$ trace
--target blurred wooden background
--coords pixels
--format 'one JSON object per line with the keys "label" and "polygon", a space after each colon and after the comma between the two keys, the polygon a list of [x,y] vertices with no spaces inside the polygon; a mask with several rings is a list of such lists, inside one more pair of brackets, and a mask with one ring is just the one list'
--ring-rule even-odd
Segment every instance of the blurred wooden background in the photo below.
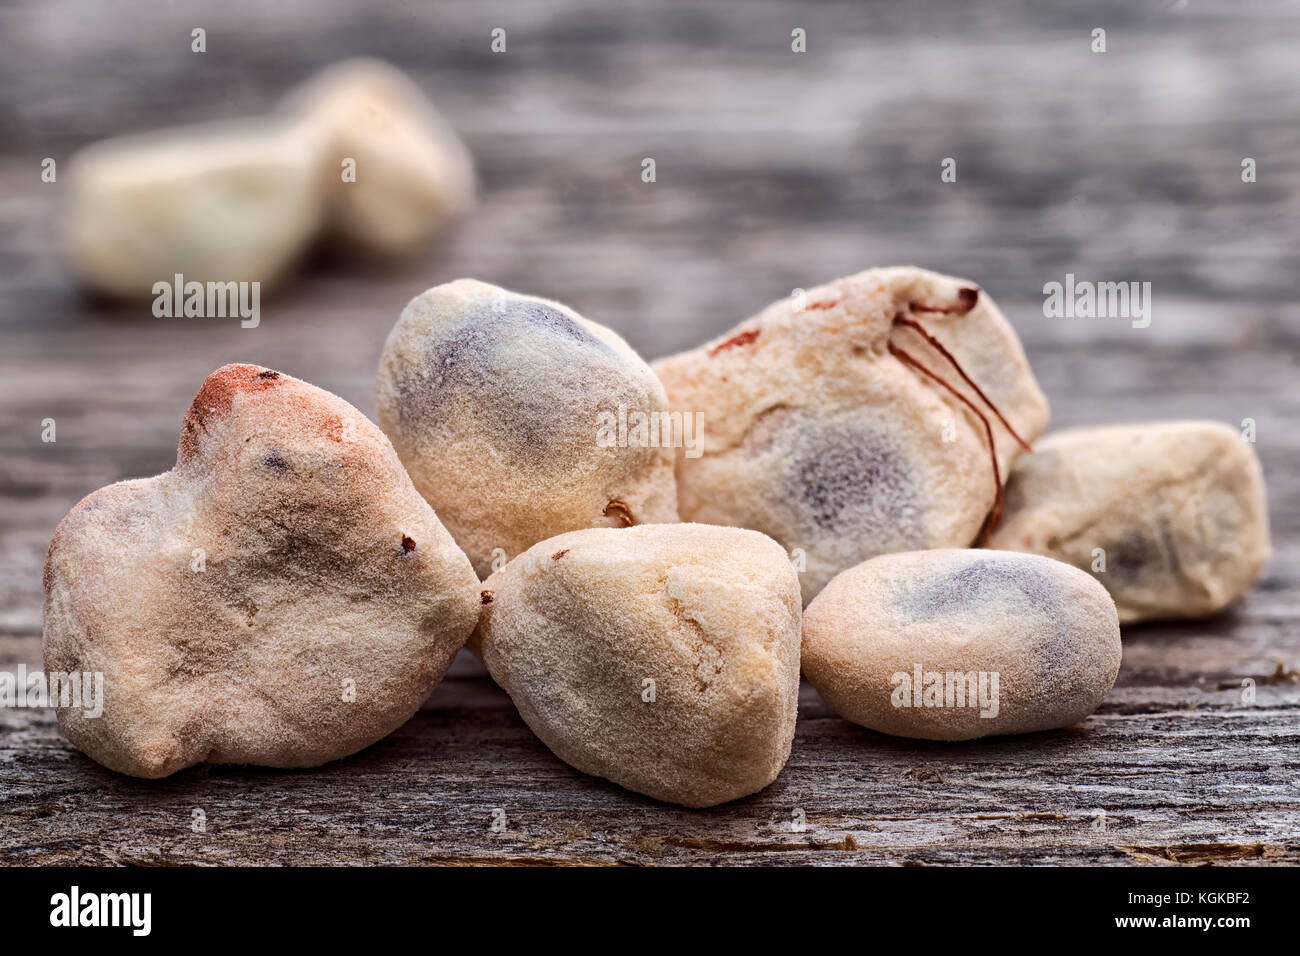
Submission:
{"label": "blurred wooden background", "polygon": [[[473,661],[464,659],[409,725],[363,754],[309,773],[199,768],[153,784],[115,776],[62,741],[49,711],[0,710],[0,862],[557,862],[561,863],[1158,862],[1300,862],[1300,403],[1300,122],[1300,10],[1295,3],[1174,0],[1082,4],[624,1],[464,2],[11,0],[0,12],[0,669],[40,663],[41,565],[52,529],[77,499],[104,484],[169,468],[182,415],[203,377],[228,360],[267,364],[336,392],[374,417],[374,371],[384,337],[407,299],[434,283],[465,275],[561,300],[625,335],[648,359],[692,345],[800,288],[875,265],[915,264],[972,278],[998,300],[1020,332],[1058,424],[1161,418],[1255,419],[1270,494],[1276,558],[1247,600],[1215,621],[1129,630],[1118,687],[1095,717],[1070,731],[954,746],[892,740],[839,721],[806,687],[792,760],[764,793],[709,812],[670,808],[577,773],[549,754]],[[317,67],[364,53],[405,67],[460,130],[477,158],[484,193],[476,214],[424,256],[384,271],[324,254],[263,306],[259,329],[228,320],[170,320],[85,299],[67,277],[59,248],[64,184],[40,182],[40,162],[117,133],[259,112]],[[1153,321],[1044,319],[1041,287],[1070,272],[1081,279],[1152,282]],[[189,52],[193,27],[207,29],[207,54]],[[507,30],[507,53],[489,52],[493,28]],[[192,808],[207,812],[208,833],[190,832]],[[789,51],[794,27],[807,30],[808,52]],[[957,183],[939,181],[943,158],[957,160]],[[493,808],[507,811],[507,832],[489,833]],[[658,182],[640,181],[642,158],[656,159]],[[1242,183],[1242,158],[1257,160],[1258,182]],[[1239,684],[1256,679],[1257,702],[1242,705]],[[1107,30],[1107,53],[1090,51],[1093,28]],[[41,420],[53,417],[59,440],[41,443]]]}

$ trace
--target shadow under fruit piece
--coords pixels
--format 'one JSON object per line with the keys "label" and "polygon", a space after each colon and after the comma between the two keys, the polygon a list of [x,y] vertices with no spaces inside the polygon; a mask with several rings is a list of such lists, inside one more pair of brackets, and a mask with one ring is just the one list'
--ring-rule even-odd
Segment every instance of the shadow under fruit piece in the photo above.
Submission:
{"label": "shadow under fruit piece", "polygon": [[796,575],[779,544],[754,531],[689,524],[574,531],[535,545],[484,582],[484,614],[471,642],[495,681],[509,694],[531,729],[556,755],[578,769],[655,798],[692,807],[711,806],[756,792],[775,780],[790,754],[797,710],[801,605]]}
{"label": "shadow under fruit piece", "polygon": [[175,468],[158,476],[113,484],[88,495],[62,520],[53,538],[45,566],[44,651],[47,672],[103,673],[103,713],[94,718],[78,707],[59,707],[60,728],[77,747],[110,769],[141,777],[161,777],[201,762],[308,768],[344,756],[379,740],[406,721],[427,697],[475,626],[480,606],[476,579],[468,560],[411,484],[384,435],[352,406],[324,390],[258,365],[225,365],[207,378],[185,417]]}
{"label": "shadow under fruit piece", "polygon": [[620,444],[600,440],[602,416],[665,414],[667,397],[651,370],[619,336],[558,304],[472,280],[460,280],[430,289],[410,302],[389,336],[379,368],[379,420],[414,481],[484,577],[491,572],[494,550],[513,557],[539,541],[566,531],[599,526],[620,527],[677,520],[672,447],[646,447],[632,438]]}
{"label": "shadow under fruit piece", "polygon": [[970,283],[914,268],[873,269],[809,291],[801,300],[779,301],[712,343],[654,363],[674,411],[702,412],[707,425],[702,456],[677,458],[678,505],[683,520],[748,527],[771,535],[789,550],[802,549],[807,561],[801,580],[806,603],[837,573],[874,555],[898,550],[966,546],[998,522],[1003,482],[1013,460],[1047,426],[1047,404],[1034,379],[1014,331],[991,300]]}

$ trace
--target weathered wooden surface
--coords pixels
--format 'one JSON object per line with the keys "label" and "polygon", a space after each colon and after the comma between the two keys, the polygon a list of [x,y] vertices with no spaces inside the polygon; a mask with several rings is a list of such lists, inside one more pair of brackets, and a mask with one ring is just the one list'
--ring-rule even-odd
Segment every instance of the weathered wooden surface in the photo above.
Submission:
{"label": "weathered wooden surface", "polygon": [[[759,795],[707,812],[667,807],[575,772],[549,754],[472,659],[463,658],[415,720],[362,755],[307,773],[205,767],[152,784],[108,773],[66,744],[47,711],[0,710],[0,862],[126,863],[551,862],[555,863],[1300,862],[1300,389],[1300,311],[1293,287],[1300,236],[1300,129],[1295,122],[1297,8],[1281,4],[1089,4],[1081,14],[1031,4],[963,5],[564,3],[174,3],[24,0],[0,11],[0,670],[40,663],[40,567],[52,528],[77,498],[108,482],[169,467],[182,414],[202,377],[227,360],[259,361],[324,386],[374,415],[373,374],[383,338],[405,300],[431,283],[466,274],[567,301],[653,356],[696,343],[789,291],[870,265],[912,262],[974,278],[999,300],[1019,330],[1059,424],[1168,417],[1255,418],[1268,486],[1277,554],[1254,593],[1214,621],[1129,630],[1120,682],[1096,716],[1069,731],[959,745],[920,744],[878,736],[840,721],[806,688],[793,757],[779,781]],[[87,303],[68,282],[58,255],[61,186],[39,183],[39,161],[106,134],[259,110],[311,68],[351,53],[380,54],[412,70],[468,138],[486,186],[479,213],[427,257],[384,272],[325,258],[264,306],[259,329],[211,320],[154,320],[147,311]],[[1069,271],[1087,279],[1153,282],[1153,325],[1042,318],[1040,287]],[[189,29],[208,29],[209,53],[189,53]],[[1108,28],[1108,54],[1088,52],[1092,27]],[[508,53],[488,53],[489,30],[507,28]],[[788,52],[792,27],[808,29],[809,53]],[[958,183],[940,184],[939,162],[957,158]],[[1241,157],[1257,158],[1259,182],[1241,183]],[[644,156],[657,158],[658,183],[639,180]],[[57,419],[57,443],[39,441],[44,418]],[[1258,681],[1255,703],[1241,703],[1240,682]],[[191,832],[193,809],[206,812],[207,833]],[[506,833],[489,832],[495,809],[506,812]]]}

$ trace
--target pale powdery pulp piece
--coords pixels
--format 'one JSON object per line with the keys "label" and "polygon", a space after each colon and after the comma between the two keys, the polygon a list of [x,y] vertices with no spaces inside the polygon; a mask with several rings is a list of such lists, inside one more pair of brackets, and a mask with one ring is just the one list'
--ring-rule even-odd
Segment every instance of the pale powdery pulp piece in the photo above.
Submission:
{"label": "pale powdery pulp piece", "polygon": [[460,280],[429,289],[408,304],[388,339],[380,364],[378,383],[379,420],[417,486],[470,557],[481,577],[491,573],[493,558],[512,557],[552,535],[582,528],[677,521],[672,447],[623,447],[601,440],[602,415],[666,412],[667,397],[651,370],[618,335],[559,304],[472,280]]}
{"label": "pale powdery pulp piece", "polygon": [[98,142],[75,154],[70,164],[70,203],[67,242],[71,264],[84,281],[102,293],[131,300],[152,297],[155,282],[171,284],[178,273],[188,282],[258,282],[268,289],[307,248],[321,223],[319,168],[320,144],[306,127],[291,127],[281,122],[241,121],[178,128]]}
{"label": "pale powdery pulp piece", "polygon": [[[471,155],[448,122],[436,110],[421,90],[403,72],[381,61],[356,58],[329,67],[285,98],[284,114],[306,125],[323,146],[320,152],[322,195],[327,207],[326,232],[353,246],[385,255],[401,256],[424,244],[450,220],[466,212],[474,203],[475,177]],[[345,180],[345,162],[355,165],[346,171],[354,179]]]}
{"label": "pale powdery pulp piece", "polygon": [[1232,427],[1208,421],[1177,421],[1071,429],[1051,434],[1015,467],[1007,488],[1007,516],[988,544],[992,547],[1043,554],[1092,572],[1115,600],[1122,623],[1207,616],[1224,608],[1247,590],[1270,556],[1270,539],[1265,490],[1260,464],[1251,445]]}
{"label": "pale powdery pulp piece", "polygon": [[987,550],[942,549],[892,554],[873,558],[836,576],[804,612],[802,670],[830,707],[846,719],[884,734],[938,740],[965,740],[996,734],[1025,733],[1073,725],[1093,712],[1114,685],[1122,658],[1117,610],[1104,589],[1087,573],[1048,558]]}
{"label": "pale powdery pulp piece", "polygon": [[435,686],[475,625],[479,611],[478,582],[465,555],[416,492],[383,434],[346,401],[313,386],[257,365],[228,365],[208,376],[185,418],[175,467],[160,476],[108,485],[85,498],[60,522],[45,567],[44,649],[46,671],[103,673],[103,716],[66,706],[58,710],[60,729],[78,748],[111,769],[141,777],[161,777],[200,762],[308,768],[344,756],[377,741],[409,719]]}
{"label": "pale powdery pulp piece", "polygon": [[493,677],[510,695],[527,724],[556,755],[578,769],[655,798],[692,807],[707,807],[754,793],[775,780],[790,754],[797,710],[801,604],[796,576],[782,548],[761,534],[740,529],[682,524],[574,531],[537,544],[485,581],[483,616],[471,642]]}
{"label": "pale powdery pulp piece", "polygon": [[838,572],[876,554],[913,549],[967,546],[976,538],[997,498],[988,434],[980,417],[917,364],[936,374],[983,412],[992,430],[1001,481],[1021,448],[1014,436],[942,353],[945,349],[1027,443],[1045,429],[1049,411],[1014,332],[992,300],[971,283],[915,268],[872,269],[778,302],[706,346],[653,363],[675,411],[703,413],[706,426],[702,457],[677,456],[678,505],[683,520],[751,527],[806,555],[801,579],[806,603]]}

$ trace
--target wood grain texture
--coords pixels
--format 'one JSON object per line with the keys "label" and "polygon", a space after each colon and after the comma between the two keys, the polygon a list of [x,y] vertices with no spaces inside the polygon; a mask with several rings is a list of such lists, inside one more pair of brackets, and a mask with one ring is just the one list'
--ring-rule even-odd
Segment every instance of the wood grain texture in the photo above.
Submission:
{"label": "wood grain texture", "polygon": [[[761,794],[707,812],[668,807],[571,770],[538,742],[474,660],[464,655],[421,712],[394,735],[357,756],[308,773],[201,767],[155,783],[102,770],[59,737],[51,711],[0,710],[0,863],[520,863],[592,864],[1129,863],[1300,863],[1300,462],[1300,307],[1294,289],[1300,234],[1300,128],[1294,119],[1298,8],[1282,3],[959,4],[595,2],[185,3],[19,0],[0,14],[0,670],[40,663],[41,566],[52,529],[76,500],[105,483],[169,468],[183,412],[206,373],[228,361],[258,361],[332,390],[374,417],[374,373],[384,337],[404,302],[429,285],[465,274],[561,300],[619,331],[649,358],[691,346],[798,288],[875,265],[911,262],[974,279],[998,300],[1020,332],[1058,424],[1183,417],[1257,421],[1277,553],[1254,592],[1213,621],[1128,629],[1119,684],[1092,719],[1065,731],[957,745],[896,741],[842,722],[805,686],[793,756],[781,778]],[[264,307],[259,329],[213,320],[154,320],[147,309],[90,302],[68,279],[59,250],[64,185],[39,182],[39,163],[104,135],[258,111],[317,66],[356,53],[382,55],[412,72],[464,134],[478,160],[485,191],[477,213],[426,255],[382,271],[323,252]],[[1153,324],[1043,318],[1041,287],[1069,272],[1088,279],[1153,282]],[[189,53],[189,30],[208,29],[209,53]],[[792,27],[808,30],[809,53],[788,52]],[[491,55],[488,32],[505,26],[509,52]],[[1107,28],[1109,53],[1088,51],[1092,27]],[[958,183],[939,183],[942,158],[958,160]],[[1259,182],[1241,183],[1240,160],[1257,159]],[[639,180],[644,156],[658,161],[658,183]],[[57,419],[57,443],[39,441],[44,418]],[[1241,703],[1242,679],[1258,681],[1255,703]],[[190,831],[195,807],[207,814],[207,833]],[[506,812],[506,832],[489,832],[496,808]]]}

